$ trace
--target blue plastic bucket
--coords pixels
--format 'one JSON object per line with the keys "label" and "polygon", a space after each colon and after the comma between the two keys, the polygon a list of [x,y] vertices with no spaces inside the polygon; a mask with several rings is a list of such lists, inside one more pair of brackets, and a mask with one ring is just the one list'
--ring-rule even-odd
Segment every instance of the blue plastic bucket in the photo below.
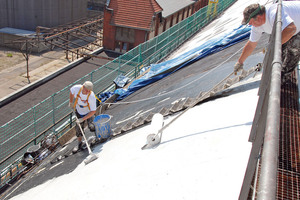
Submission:
{"label": "blue plastic bucket", "polygon": [[105,139],[110,137],[112,130],[111,132],[111,127],[110,122],[111,116],[106,114],[102,114],[97,116],[94,118],[95,129],[95,132],[98,138],[102,138]]}

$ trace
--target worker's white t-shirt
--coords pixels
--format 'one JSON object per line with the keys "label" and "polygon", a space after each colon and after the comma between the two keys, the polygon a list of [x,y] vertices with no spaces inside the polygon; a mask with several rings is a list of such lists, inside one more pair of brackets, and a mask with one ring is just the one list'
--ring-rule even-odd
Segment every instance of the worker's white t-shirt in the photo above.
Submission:
{"label": "worker's white t-shirt", "polygon": [[[285,1],[283,2],[282,3],[282,30],[287,27],[290,23],[294,22],[294,23],[297,28],[295,35],[300,31],[300,1],[291,1],[289,2]],[[260,38],[263,32],[269,34],[271,34],[275,19],[277,10],[277,4],[266,5],[266,22],[262,26],[256,27],[252,26],[249,40],[252,42],[257,42]]]}
{"label": "worker's white t-shirt", "polygon": [[[96,99],[95,95],[93,91],[91,91],[91,93],[88,99],[88,102],[91,110],[89,110],[87,102],[88,93],[87,95],[82,94],[82,90],[79,95],[78,100],[76,105],[76,109],[79,114],[83,116],[87,114],[91,111],[95,111],[96,109]],[[75,96],[73,97],[76,98],[79,91],[82,87],[82,85],[74,85],[70,90],[71,94]]]}

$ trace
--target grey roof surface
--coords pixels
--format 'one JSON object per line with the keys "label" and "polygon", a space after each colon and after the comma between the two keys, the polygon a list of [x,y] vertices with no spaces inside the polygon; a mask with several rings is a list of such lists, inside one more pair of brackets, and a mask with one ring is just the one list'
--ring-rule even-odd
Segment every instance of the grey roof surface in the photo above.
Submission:
{"label": "grey roof surface", "polygon": [[15,35],[23,36],[27,36],[32,34],[36,34],[35,33],[34,31],[30,31],[21,29],[12,28],[8,27],[5,27],[0,29],[0,33],[5,33]]}
{"label": "grey roof surface", "polygon": [[169,16],[186,7],[194,3],[196,3],[192,0],[156,0],[161,7],[163,8],[162,15],[164,18]]}

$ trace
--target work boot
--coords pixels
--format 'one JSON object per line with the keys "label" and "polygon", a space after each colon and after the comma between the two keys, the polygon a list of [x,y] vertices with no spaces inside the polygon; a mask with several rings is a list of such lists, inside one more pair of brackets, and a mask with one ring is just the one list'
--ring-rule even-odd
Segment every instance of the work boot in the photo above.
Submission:
{"label": "work boot", "polygon": [[83,145],[83,142],[79,142],[78,145],[78,149],[81,149]]}
{"label": "work boot", "polygon": [[91,124],[88,124],[89,129],[91,132],[95,132],[95,127],[94,123],[89,123]]}
{"label": "work boot", "polygon": [[83,142],[79,142],[78,145],[73,148],[72,153],[74,154],[78,152],[80,150],[81,150],[83,144],[81,143]]}
{"label": "work boot", "polygon": [[80,149],[83,150],[87,148],[86,143],[84,140],[82,143],[81,141],[81,144]]}

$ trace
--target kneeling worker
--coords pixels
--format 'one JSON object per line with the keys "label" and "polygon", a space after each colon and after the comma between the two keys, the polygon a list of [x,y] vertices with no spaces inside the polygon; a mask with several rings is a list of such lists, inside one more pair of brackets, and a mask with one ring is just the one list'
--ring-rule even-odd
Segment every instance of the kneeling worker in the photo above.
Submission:
{"label": "kneeling worker", "polygon": [[[283,81],[290,79],[290,73],[297,67],[300,57],[300,1],[283,1],[282,4],[282,70],[282,75]],[[243,69],[243,64],[246,59],[250,55],[257,45],[260,38],[263,32],[269,34],[271,34],[273,27],[277,10],[277,4],[273,4],[265,6],[257,4],[252,4],[245,8],[243,13],[244,17],[242,24],[246,25],[247,24],[252,25],[249,40],[246,44],[240,57],[234,67],[234,74]]]}
{"label": "kneeling worker", "polygon": [[[93,85],[90,81],[86,81],[83,85],[74,85],[70,90],[69,106],[73,109],[74,109],[78,120],[76,122],[76,127],[75,125],[77,140],[78,138],[78,149],[82,149],[83,147],[82,138],[82,134],[80,129],[78,126],[79,123],[82,128],[83,131],[84,129],[84,123],[87,119],[88,126],[90,130],[91,131],[95,131],[95,127],[93,122],[94,116],[96,112],[96,99],[95,95],[93,91]],[[74,98],[75,96],[75,100],[74,102]]]}

